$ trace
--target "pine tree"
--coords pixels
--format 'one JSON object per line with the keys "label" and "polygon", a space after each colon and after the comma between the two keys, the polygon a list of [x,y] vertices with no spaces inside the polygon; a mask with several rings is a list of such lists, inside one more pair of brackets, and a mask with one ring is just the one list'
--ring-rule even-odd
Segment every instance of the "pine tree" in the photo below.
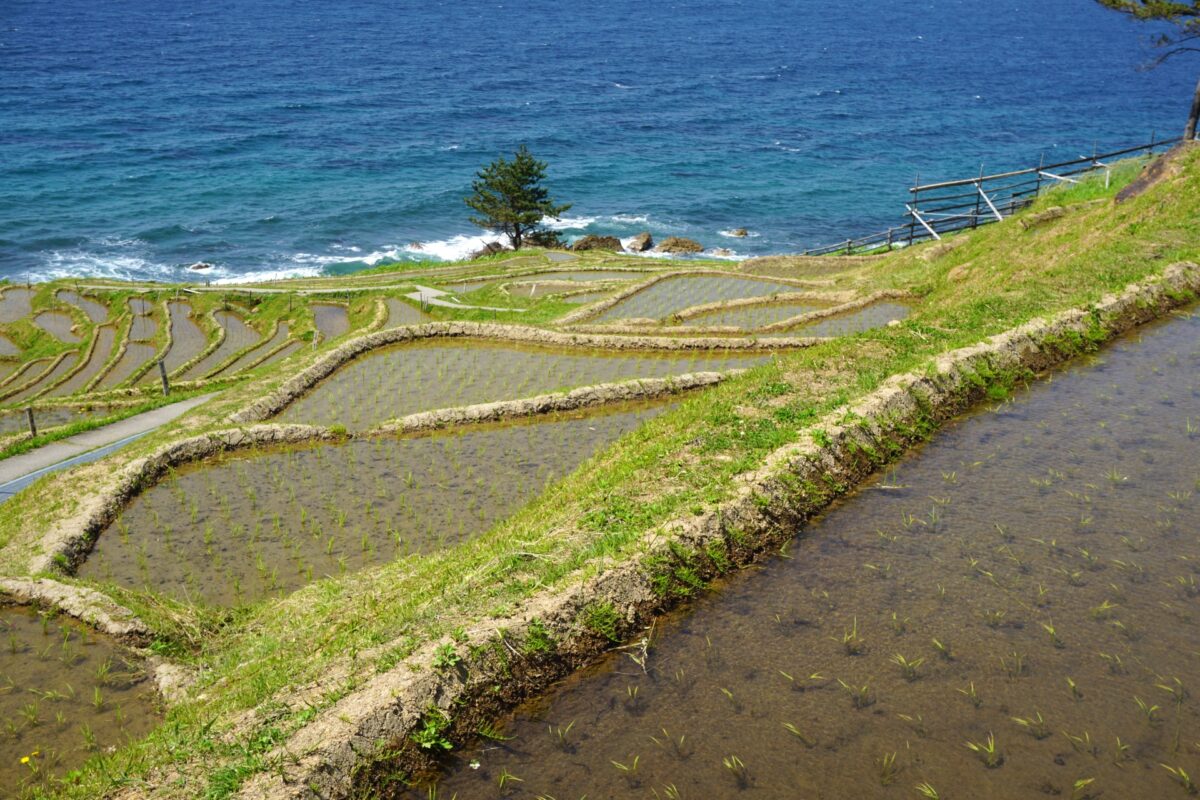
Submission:
{"label": "pine tree", "polygon": [[532,235],[536,235],[542,219],[546,217],[556,218],[571,208],[570,204],[557,205],[542,184],[547,164],[534,158],[522,144],[511,161],[501,157],[479,171],[472,185],[473,194],[464,199],[465,203],[479,215],[470,217],[471,223],[506,235],[513,250],[519,250],[523,242]]}
{"label": "pine tree", "polygon": [[[1200,53],[1200,0],[1188,2],[1177,0],[1096,0],[1106,7],[1143,21],[1172,23],[1178,30],[1174,32],[1160,34],[1154,38],[1154,45],[1164,50],[1148,67],[1152,68],[1172,57],[1187,52]],[[1196,137],[1197,125],[1200,120],[1200,81],[1197,82],[1184,135],[1184,141],[1190,141]]]}

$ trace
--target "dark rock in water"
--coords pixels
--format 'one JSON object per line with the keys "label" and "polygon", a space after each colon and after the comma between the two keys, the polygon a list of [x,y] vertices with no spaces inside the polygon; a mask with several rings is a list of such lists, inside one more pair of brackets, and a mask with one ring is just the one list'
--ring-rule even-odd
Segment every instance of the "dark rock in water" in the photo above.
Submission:
{"label": "dark rock in water", "polygon": [[611,236],[598,236],[589,234],[580,239],[572,247],[573,251],[602,250],[618,252],[624,251],[622,245],[618,238]]}
{"label": "dark rock in water", "polygon": [[423,243],[419,241],[414,241],[409,244],[410,248],[414,250],[420,251],[424,249]]}
{"label": "dark rock in water", "polygon": [[703,251],[703,246],[693,240],[686,238],[673,236],[666,239],[655,248],[655,252],[668,253],[698,253]]}
{"label": "dark rock in water", "polygon": [[206,270],[211,269],[214,265],[210,263],[200,261],[202,262],[196,262],[188,266],[187,269],[194,271],[202,271]]}
{"label": "dark rock in water", "polygon": [[736,254],[733,251],[726,248],[717,248],[710,252],[712,255],[720,257],[732,257]]}
{"label": "dark rock in water", "polygon": [[745,238],[750,234],[746,228],[737,228],[731,232],[731,236],[739,238]]}
{"label": "dark rock in water", "polygon": [[653,248],[654,242],[651,235],[648,231],[637,234],[632,240],[627,248],[628,252],[645,252]]}
{"label": "dark rock in water", "polygon": [[507,248],[498,242],[489,242],[481,249],[471,253],[470,258],[476,259],[495,254],[505,251]]}

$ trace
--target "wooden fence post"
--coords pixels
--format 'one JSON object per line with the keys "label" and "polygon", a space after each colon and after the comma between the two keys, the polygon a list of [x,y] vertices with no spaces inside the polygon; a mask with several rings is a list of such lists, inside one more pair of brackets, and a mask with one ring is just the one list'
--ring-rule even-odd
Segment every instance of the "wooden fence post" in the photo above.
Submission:
{"label": "wooden fence post", "polygon": [[27,406],[26,410],[27,414],[27,419],[31,437],[37,438],[37,429],[32,406]]}
{"label": "wooden fence post", "polygon": [[169,396],[169,383],[165,366],[164,361],[160,359],[158,362],[158,367],[162,386],[163,396]]}

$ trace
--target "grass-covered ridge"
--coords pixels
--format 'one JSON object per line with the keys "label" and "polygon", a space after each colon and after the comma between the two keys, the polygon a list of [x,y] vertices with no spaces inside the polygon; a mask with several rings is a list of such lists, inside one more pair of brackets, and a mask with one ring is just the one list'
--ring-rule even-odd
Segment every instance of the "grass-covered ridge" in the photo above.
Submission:
{"label": "grass-covered ridge", "polygon": [[[603,452],[515,515],[475,541],[439,553],[402,558],[386,566],[312,584],[288,597],[223,613],[166,599],[100,586],[142,616],[159,634],[158,649],[203,668],[200,686],[191,699],[170,710],[161,728],[90,768],[61,792],[70,796],[99,796],[124,783],[160,796],[226,796],[252,775],[272,767],[263,754],[336,700],[417,648],[473,620],[504,616],[523,598],[593,576],[614,560],[631,558],[643,533],[672,518],[706,509],[730,496],[739,475],[759,467],[772,450],[806,436],[809,424],[824,413],[871,391],[890,375],[921,369],[941,352],[973,343],[1042,315],[1084,305],[1181,260],[1200,260],[1200,148],[1183,154],[1175,173],[1143,195],[1119,206],[1106,199],[1121,183],[1102,191],[1085,184],[1045,196],[1029,214],[1057,204],[1067,213],[1027,229],[1015,222],[993,225],[944,243],[928,244],[869,259],[774,258],[742,266],[749,273],[768,266],[774,275],[822,281],[832,289],[903,290],[919,298],[911,315],[900,324],[777,356],[774,362],[691,398]],[[8,503],[0,517],[0,573],[14,574],[36,545],[36,535],[72,513],[78,493],[113,467],[106,462],[42,482]],[[124,463],[173,439],[221,427],[227,414],[286,379],[269,371],[259,380],[234,387],[213,402],[129,448],[116,459]],[[571,307],[554,300],[529,304],[540,312],[518,322],[543,322]],[[319,681],[320,689],[295,702],[296,692]]]}

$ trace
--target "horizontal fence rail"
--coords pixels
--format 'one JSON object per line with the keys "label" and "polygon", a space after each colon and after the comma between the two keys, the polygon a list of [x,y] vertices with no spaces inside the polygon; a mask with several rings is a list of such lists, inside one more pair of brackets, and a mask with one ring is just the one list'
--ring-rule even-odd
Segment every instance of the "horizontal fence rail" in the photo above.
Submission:
{"label": "horizontal fence rail", "polygon": [[861,253],[906,246],[927,239],[940,239],[945,235],[1002,220],[1028,206],[1048,187],[1079,182],[1084,175],[1104,170],[1108,179],[1111,167],[1110,160],[1141,153],[1149,155],[1178,143],[1181,137],[1157,141],[1152,135],[1149,143],[1051,164],[1041,163],[1035,167],[988,175],[981,173],[978,177],[915,185],[909,189],[910,199],[905,205],[907,222],[878,232],[832,244],[805,250],[802,254],[811,256]]}

